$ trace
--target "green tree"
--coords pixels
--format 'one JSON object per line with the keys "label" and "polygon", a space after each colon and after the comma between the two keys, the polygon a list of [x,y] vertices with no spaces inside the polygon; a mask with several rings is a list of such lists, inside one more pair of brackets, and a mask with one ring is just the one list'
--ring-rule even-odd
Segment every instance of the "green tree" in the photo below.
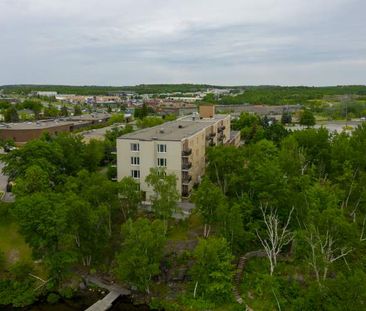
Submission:
{"label": "green tree", "polygon": [[157,218],[163,220],[166,230],[167,228],[167,222],[170,217],[172,217],[173,212],[177,210],[177,202],[179,199],[179,193],[177,189],[177,177],[173,174],[166,174],[165,169],[155,168],[151,168],[150,173],[146,178],[146,183],[152,188],[154,193],[151,199],[152,203],[152,208]]}
{"label": "green tree", "polygon": [[117,256],[117,262],[116,275],[123,281],[125,281],[132,285],[137,287],[141,291],[150,292],[150,285],[153,277],[159,274],[160,270],[160,261],[163,255],[163,249],[166,241],[164,224],[158,220],[151,222],[146,219],[139,219],[134,222],[130,219],[122,226],[122,231],[123,241],[121,250]]}
{"label": "green tree", "polygon": [[194,297],[199,296],[203,298],[214,302],[221,303],[227,302],[232,300],[232,286],[233,267],[232,262],[233,258],[228,244],[224,238],[216,238],[212,237],[204,240],[200,240],[194,252],[195,263],[191,269],[191,274],[194,285]]}
{"label": "green tree", "polygon": [[111,124],[118,123],[123,123],[125,121],[125,117],[123,113],[116,113],[118,114],[113,114],[110,118],[108,122],[108,124],[113,125]]}
{"label": "green tree", "polygon": [[24,177],[19,177],[16,181],[16,185],[13,192],[18,196],[22,196],[32,194],[38,192],[45,192],[50,189],[50,185],[49,178],[48,174],[42,168],[37,165],[32,165],[26,169]]}
{"label": "green tree", "polygon": [[198,188],[193,194],[192,199],[195,204],[197,209],[199,213],[203,218],[204,222],[204,229],[203,236],[208,237],[211,231],[211,227],[217,220],[217,209],[221,206],[225,204],[225,197],[221,191],[220,188],[213,184],[208,178],[204,178]]}
{"label": "green tree", "polygon": [[47,117],[54,118],[59,116],[60,112],[54,105],[50,104],[49,103],[48,107],[44,108],[44,116]]}
{"label": "green tree", "polygon": [[62,279],[69,266],[75,259],[72,253],[65,247],[70,237],[66,216],[68,212],[68,207],[65,203],[62,195],[53,193],[34,193],[34,194],[18,198],[13,209],[13,213],[19,225],[21,233],[32,249],[32,254],[35,259],[42,259],[48,268],[50,275],[56,283]]}
{"label": "green tree", "polygon": [[90,266],[92,262],[98,259],[104,258],[103,254],[106,245],[109,240],[108,221],[108,210],[105,205],[93,206],[85,200],[77,196],[77,194],[70,193],[65,195],[66,196],[65,201],[69,207],[69,211],[67,215],[67,222],[69,226],[69,232],[73,235],[75,243],[74,248],[78,254],[81,261],[84,266]]}
{"label": "green tree", "polygon": [[299,122],[301,126],[302,125],[309,127],[315,125],[315,117],[312,112],[308,109],[306,109],[301,113],[300,118]]}
{"label": "green tree", "polygon": [[79,105],[75,105],[74,110],[74,116],[78,116],[82,115],[82,111],[80,106]]}
{"label": "green tree", "polygon": [[60,115],[66,117],[70,114],[69,113],[68,110],[66,106],[62,106],[60,111]]}
{"label": "green tree", "polygon": [[136,216],[138,207],[141,201],[141,194],[139,186],[132,177],[124,177],[118,184],[118,191],[120,204],[122,213],[125,220],[129,218],[135,218]]}
{"label": "green tree", "polygon": [[91,139],[88,144],[86,144],[84,152],[84,163],[83,167],[88,169],[89,171],[93,172],[97,170],[97,169],[104,157],[104,148],[105,146],[103,142],[95,139]]}
{"label": "green tree", "polygon": [[281,123],[284,124],[291,124],[292,122],[292,116],[290,111],[288,110],[283,110],[283,112],[281,116]]}
{"label": "green tree", "polygon": [[18,122],[19,120],[19,116],[17,110],[14,106],[12,106],[6,110],[4,114],[4,118],[5,122]]}
{"label": "green tree", "polygon": [[162,118],[158,117],[148,116],[149,117],[145,117],[142,119],[138,119],[136,123],[139,128],[147,128],[159,125],[164,123],[164,121]]}

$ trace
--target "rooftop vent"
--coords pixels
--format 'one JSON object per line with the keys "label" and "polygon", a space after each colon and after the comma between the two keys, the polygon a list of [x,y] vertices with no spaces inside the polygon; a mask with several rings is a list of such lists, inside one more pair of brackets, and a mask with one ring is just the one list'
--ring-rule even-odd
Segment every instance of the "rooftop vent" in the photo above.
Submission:
{"label": "rooftop vent", "polygon": [[152,137],[152,140],[157,140],[159,138],[155,137]]}
{"label": "rooftop vent", "polygon": [[184,126],[180,124],[179,126],[178,124],[178,128],[183,128]]}
{"label": "rooftop vent", "polygon": [[160,131],[159,131],[161,134],[164,133],[164,128],[160,128]]}

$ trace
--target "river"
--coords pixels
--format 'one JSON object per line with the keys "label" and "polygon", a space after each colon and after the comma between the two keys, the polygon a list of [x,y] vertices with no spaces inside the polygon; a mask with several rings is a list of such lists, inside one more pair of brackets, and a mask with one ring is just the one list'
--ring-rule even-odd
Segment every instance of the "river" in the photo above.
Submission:
{"label": "river", "polygon": [[[71,299],[66,299],[54,304],[50,304],[45,301],[39,302],[27,307],[21,308],[16,308],[8,306],[0,306],[0,311],[81,311],[85,310],[92,305],[98,300],[105,296],[97,292],[84,292]],[[120,297],[109,310],[114,311],[150,311],[151,309],[146,305],[134,305],[131,300],[127,297]]]}

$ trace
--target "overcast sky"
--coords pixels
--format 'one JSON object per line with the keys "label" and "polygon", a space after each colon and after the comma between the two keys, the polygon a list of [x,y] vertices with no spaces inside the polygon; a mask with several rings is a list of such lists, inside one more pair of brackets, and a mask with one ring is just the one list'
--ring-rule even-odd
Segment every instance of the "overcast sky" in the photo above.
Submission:
{"label": "overcast sky", "polygon": [[133,85],[143,83],[205,83],[225,85],[255,85],[259,84],[308,85],[366,84],[366,0],[0,0],[0,84],[30,83],[61,84]]}

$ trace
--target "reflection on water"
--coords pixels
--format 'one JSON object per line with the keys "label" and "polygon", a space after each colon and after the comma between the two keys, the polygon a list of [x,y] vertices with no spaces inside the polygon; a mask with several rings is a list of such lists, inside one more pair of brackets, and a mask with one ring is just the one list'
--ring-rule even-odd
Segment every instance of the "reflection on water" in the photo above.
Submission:
{"label": "reflection on water", "polygon": [[[49,304],[45,301],[46,302],[40,302],[28,307],[22,308],[5,307],[0,305],[0,310],[3,311],[81,311],[85,310],[93,304],[104,296],[97,292],[86,292],[72,299],[68,300],[64,300],[58,303],[54,304]],[[113,306],[110,310],[113,311],[147,311],[152,310],[146,305],[134,305],[128,297],[120,297]]]}

